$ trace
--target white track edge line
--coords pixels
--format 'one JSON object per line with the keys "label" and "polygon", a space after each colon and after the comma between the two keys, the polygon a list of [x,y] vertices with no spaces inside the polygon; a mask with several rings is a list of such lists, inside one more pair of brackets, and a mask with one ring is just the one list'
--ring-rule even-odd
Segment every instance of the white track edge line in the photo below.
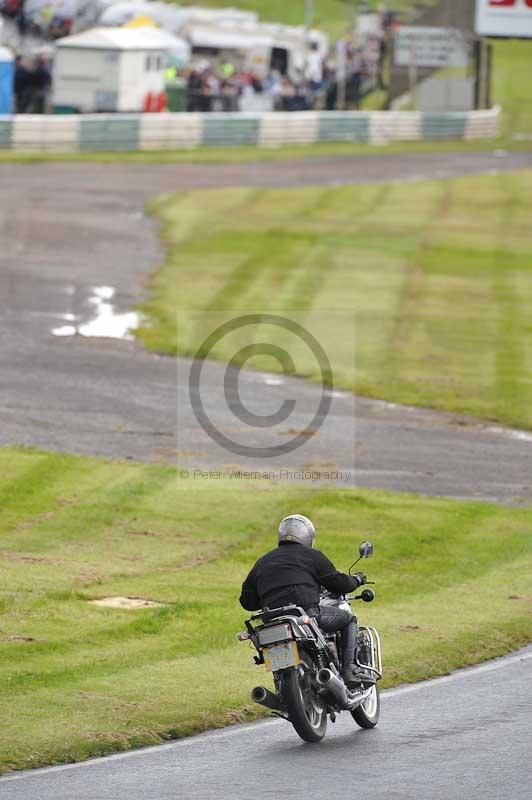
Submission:
{"label": "white track edge line", "polygon": [[[29,779],[43,774],[99,765],[103,763],[135,757],[140,757],[169,749],[176,749],[197,744],[198,740],[223,739],[247,733],[251,729],[284,724],[284,720],[279,719],[254,722],[245,725],[206,732],[179,740],[91,759],[73,763],[39,768],[1,777],[0,783],[9,781]],[[489,662],[458,670],[450,674],[420,682],[384,691],[381,696],[383,700],[393,698],[404,694],[474,676],[480,673],[493,671],[525,661],[532,659],[532,650],[511,656],[503,656]]]}

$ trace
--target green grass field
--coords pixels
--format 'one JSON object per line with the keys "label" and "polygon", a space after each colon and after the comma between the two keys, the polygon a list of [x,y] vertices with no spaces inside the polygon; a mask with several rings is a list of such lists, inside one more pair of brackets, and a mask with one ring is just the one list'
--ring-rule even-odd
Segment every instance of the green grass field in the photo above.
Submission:
{"label": "green grass field", "polygon": [[[192,482],[183,490],[170,467],[115,463],[20,449],[0,449],[1,495],[0,671],[2,732],[0,751],[0,770],[67,761],[157,742],[260,715],[260,710],[249,703],[250,688],[271,678],[253,664],[248,646],[235,641],[245,615],[237,604],[240,585],[254,559],[274,545],[278,518],[298,508],[316,519],[320,546],[345,570],[362,539],[372,539],[376,554],[364,567],[376,582],[377,602],[359,609],[359,618],[377,625],[382,633],[386,671],[385,686],[432,676],[506,652],[531,640],[532,510],[365,491],[320,489],[306,492],[287,485]],[[161,602],[164,607],[137,611],[93,606],[88,600],[118,595],[137,596]]]}
{"label": "green grass field", "polygon": [[[180,352],[192,353],[199,342],[185,310],[237,312],[248,311],[329,312],[330,326],[322,335],[335,370],[336,383],[370,396],[470,413],[509,424],[532,428],[532,172],[431,182],[281,190],[242,188],[184,193],[154,202],[152,211],[162,223],[162,235],[168,249],[166,263],[152,278],[149,298],[143,309],[149,320],[139,333],[147,347],[170,353],[176,353],[176,310],[180,321]],[[356,311],[357,359],[340,344],[346,336],[344,311]],[[316,364],[310,359],[296,364],[300,373],[316,379]],[[231,339],[227,348],[214,350],[215,357],[227,360]]]}
{"label": "green grass field", "polygon": [[530,71],[532,64],[532,41],[528,40],[518,41],[507,41],[501,40],[494,43],[493,78],[493,101],[504,108],[502,136],[509,146],[513,146],[520,141],[520,137],[525,137],[524,141],[530,141],[532,137],[532,86],[530,80]]}

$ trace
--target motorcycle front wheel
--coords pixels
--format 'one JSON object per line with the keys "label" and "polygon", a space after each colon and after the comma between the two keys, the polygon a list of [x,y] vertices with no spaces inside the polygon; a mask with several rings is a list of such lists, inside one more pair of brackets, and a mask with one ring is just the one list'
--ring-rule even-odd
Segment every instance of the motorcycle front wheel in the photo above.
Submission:
{"label": "motorcycle front wheel", "polygon": [[378,686],[374,685],[367,699],[359,706],[350,712],[353,718],[358,725],[363,728],[368,729],[374,728],[378,723],[380,715],[380,696]]}
{"label": "motorcycle front wheel", "polygon": [[327,726],[327,711],[323,702],[313,689],[313,676],[315,669],[309,656],[304,654],[298,668],[284,670],[280,674],[282,697],[290,720],[297,733],[305,742],[314,743],[320,742],[324,737]]}

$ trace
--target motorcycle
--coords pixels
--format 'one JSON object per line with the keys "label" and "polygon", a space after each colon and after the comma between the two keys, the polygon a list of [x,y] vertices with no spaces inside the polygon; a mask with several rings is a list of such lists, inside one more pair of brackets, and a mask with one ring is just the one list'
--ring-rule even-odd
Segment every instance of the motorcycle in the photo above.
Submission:
{"label": "motorcycle", "polygon": [[[370,684],[362,678],[359,685],[349,689],[341,677],[341,656],[340,632],[326,634],[319,628],[314,618],[307,615],[305,610],[295,605],[272,609],[265,608],[245,621],[246,629],[237,635],[238,640],[250,642],[257,652],[253,659],[257,665],[263,665],[273,675],[275,693],[262,686],[255,687],[251,694],[252,700],[290,722],[300,737],[307,742],[319,742],[325,737],[328,719],[335,723],[337,714],[347,710],[361,728],[372,728],[377,725],[380,713],[380,700],[378,682],[382,677],[380,637],[374,627],[358,625],[356,664],[361,670],[361,676],[374,676],[374,682]],[[343,610],[351,610],[350,603],[357,600],[372,602],[376,594],[371,588],[364,588],[359,595],[351,596],[337,596],[325,591],[320,598],[320,606],[336,606]],[[359,548],[359,558],[349,567],[349,575],[360,559],[372,556],[373,544],[364,541]]]}

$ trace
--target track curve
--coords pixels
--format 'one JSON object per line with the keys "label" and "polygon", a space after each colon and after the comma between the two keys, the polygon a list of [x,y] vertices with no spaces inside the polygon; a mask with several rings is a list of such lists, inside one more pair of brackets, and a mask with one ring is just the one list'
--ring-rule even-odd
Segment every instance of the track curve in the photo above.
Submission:
{"label": "track curve", "polygon": [[[532,166],[532,153],[509,153],[504,159],[492,153],[442,153],[336,158],[242,164],[100,164],[84,163],[0,164],[0,176],[4,190],[0,197],[0,231],[6,246],[0,252],[0,421],[0,444],[22,444],[75,453],[153,461],[176,459],[176,403],[182,407],[186,386],[175,379],[175,360],[147,353],[133,343],[113,339],[51,336],[51,330],[65,324],[65,318],[90,319],[93,287],[111,284],[115,287],[117,309],[127,311],[141,299],[143,282],[150,268],[163,257],[154,223],[143,214],[144,202],[158,193],[190,188],[244,184],[277,186],[409,180]],[[458,416],[357,399],[356,485],[507,502],[527,501],[532,496],[531,437]],[[335,397],[317,456],[337,453],[339,466],[351,459],[344,442],[346,397]],[[266,395],[275,401],[275,387],[267,387],[261,373],[248,373],[250,390],[256,399]],[[304,406],[315,402],[316,387],[294,379],[290,387]],[[188,418],[180,421],[181,449],[193,451],[197,430]],[[198,465],[217,466],[221,458],[207,444]],[[209,366],[213,379],[221,366]],[[221,419],[223,424],[234,424],[234,418]]]}

